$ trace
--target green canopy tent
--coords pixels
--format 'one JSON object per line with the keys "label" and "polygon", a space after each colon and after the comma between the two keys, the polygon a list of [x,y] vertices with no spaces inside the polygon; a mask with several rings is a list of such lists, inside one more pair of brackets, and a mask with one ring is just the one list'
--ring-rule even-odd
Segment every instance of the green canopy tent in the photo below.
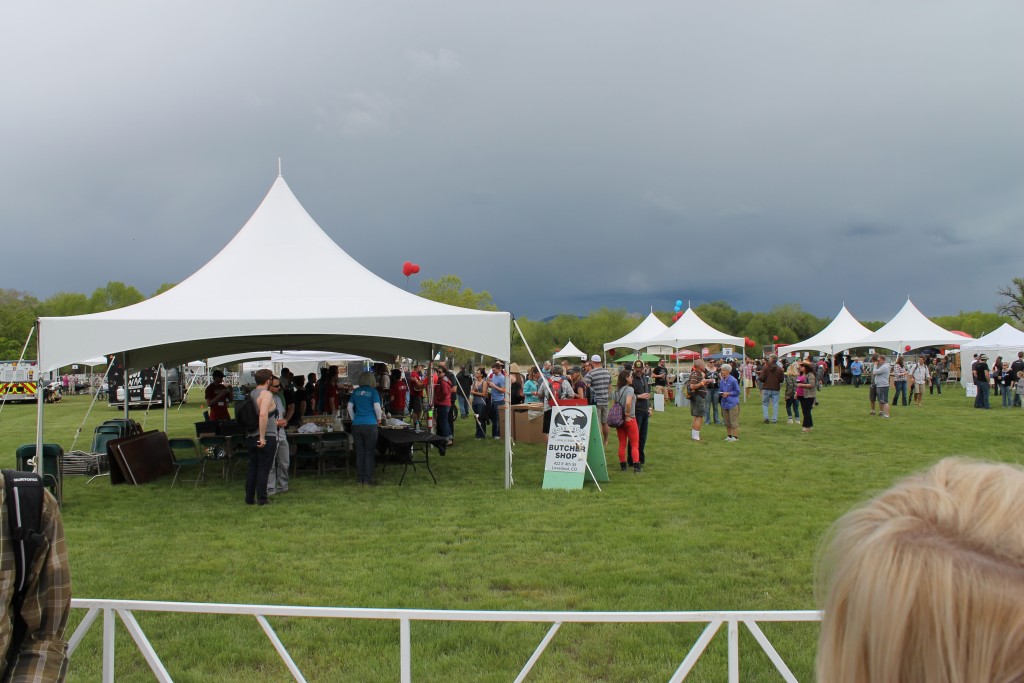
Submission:
{"label": "green canopy tent", "polygon": [[[615,357],[609,360],[615,363],[631,363],[638,359],[638,355],[634,353],[623,357]],[[639,359],[646,363],[656,363],[663,357],[653,354],[647,353],[639,354]]]}

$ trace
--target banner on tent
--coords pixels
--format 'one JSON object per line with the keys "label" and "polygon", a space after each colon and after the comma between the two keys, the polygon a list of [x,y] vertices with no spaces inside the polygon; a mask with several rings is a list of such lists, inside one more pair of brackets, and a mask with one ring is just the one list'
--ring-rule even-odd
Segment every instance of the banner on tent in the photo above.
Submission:
{"label": "banner on tent", "polygon": [[600,429],[596,428],[597,418],[596,406],[553,406],[546,455],[543,489],[580,489],[589,475],[587,468],[588,463],[593,476],[600,482],[609,481]]}

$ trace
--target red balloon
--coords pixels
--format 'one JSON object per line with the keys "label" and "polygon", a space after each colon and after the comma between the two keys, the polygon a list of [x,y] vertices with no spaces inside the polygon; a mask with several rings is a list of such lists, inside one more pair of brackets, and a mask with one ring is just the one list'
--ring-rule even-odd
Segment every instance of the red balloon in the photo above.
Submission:
{"label": "red balloon", "polygon": [[745,346],[748,348],[754,348],[756,345],[755,341],[745,336],[744,340]]}
{"label": "red balloon", "polygon": [[777,342],[779,338],[777,335],[773,335],[772,340],[773,338],[773,341]]}
{"label": "red balloon", "polygon": [[611,349],[607,352],[610,357],[614,357],[616,354],[616,353],[615,349]]}
{"label": "red balloon", "polygon": [[412,274],[418,274],[420,271],[420,266],[417,264],[412,264]]}
{"label": "red balloon", "polygon": [[910,346],[912,345],[906,345],[905,347],[905,351],[910,351],[912,347]]}
{"label": "red balloon", "polygon": [[413,272],[413,264],[407,261],[403,263],[402,270],[403,275],[409,277]]}

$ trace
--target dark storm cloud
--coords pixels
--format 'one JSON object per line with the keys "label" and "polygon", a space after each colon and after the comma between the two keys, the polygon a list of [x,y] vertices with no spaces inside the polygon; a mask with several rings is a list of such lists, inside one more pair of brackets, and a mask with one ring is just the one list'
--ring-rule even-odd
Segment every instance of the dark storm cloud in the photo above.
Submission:
{"label": "dark storm cloud", "polygon": [[214,3],[21,3],[6,9],[0,60],[17,67],[5,71],[4,163],[0,165],[0,223],[39,257],[6,264],[4,284],[46,296],[58,290],[87,291],[115,278],[151,292],[164,281],[181,281],[219,250],[257,207],[284,157],[284,175],[313,218],[354,257],[398,285],[402,261],[418,261],[426,278],[455,272],[471,288],[490,291],[500,307],[531,317],[610,306],[639,311],[670,309],[674,300],[727,300],[742,311],[795,302],[821,316],[832,316],[844,302],[862,319],[889,319],[909,294],[929,316],[995,306],[997,288],[1019,273],[1024,215],[1024,44],[1018,39],[1024,11],[1018,3],[591,3],[559,3]]}

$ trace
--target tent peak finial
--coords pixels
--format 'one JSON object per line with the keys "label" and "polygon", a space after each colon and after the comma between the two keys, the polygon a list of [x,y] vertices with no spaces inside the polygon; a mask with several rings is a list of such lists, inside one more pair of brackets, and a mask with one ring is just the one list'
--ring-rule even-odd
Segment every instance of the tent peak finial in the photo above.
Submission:
{"label": "tent peak finial", "polygon": [[282,177],[282,166],[281,157],[278,157],[278,177]]}

